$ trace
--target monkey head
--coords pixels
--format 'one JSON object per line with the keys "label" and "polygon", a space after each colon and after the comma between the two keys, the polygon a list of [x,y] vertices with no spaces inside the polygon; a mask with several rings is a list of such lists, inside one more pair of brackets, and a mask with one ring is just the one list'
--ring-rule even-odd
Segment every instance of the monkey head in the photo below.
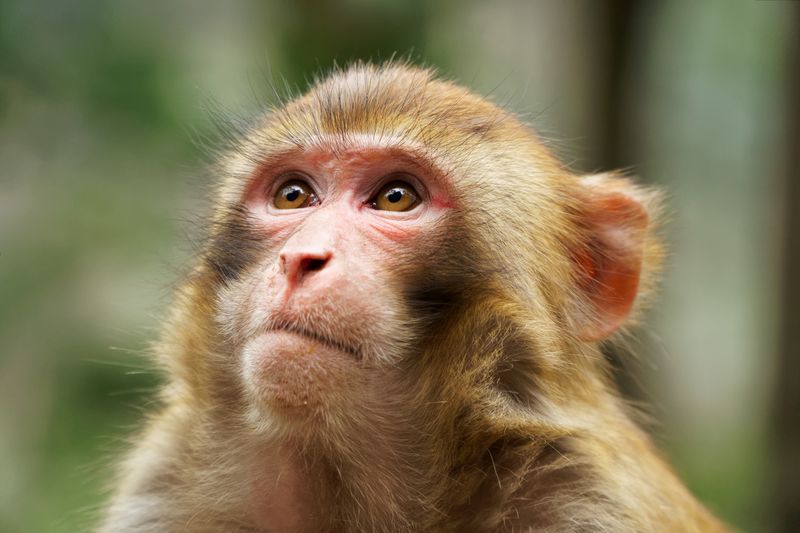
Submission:
{"label": "monkey head", "polygon": [[530,129],[511,114],[458,86],[436,79],[430,71],[397,65],[380,68],[360,64],[314,85],[307,94],[265,114],[236,137],[216,168],[220,181],[217,208],[200,265],[183,295],[193,312],[178,312],[183,338],[175,343],[197,349],[182,364],[185,385],[215,399],[226,390],[223,404],[261,428],[312,428],[398,407],[402,399],[434,392],[445,382],[479,393],[481,401],[503,402],[526,396],[537,376],[505,378],[503,369],[517,365],[560,374],[567,382],[584,345],[606,337],[626,323],[639,293],[646,291],[660,251],[649,230],[655,196],[614,175],[576,177],[565,170]]}

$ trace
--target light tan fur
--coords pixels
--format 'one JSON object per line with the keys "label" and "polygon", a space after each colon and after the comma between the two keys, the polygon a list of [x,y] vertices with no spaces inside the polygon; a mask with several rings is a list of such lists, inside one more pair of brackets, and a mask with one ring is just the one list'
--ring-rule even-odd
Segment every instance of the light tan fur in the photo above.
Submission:
{"label": "light tan fur", "polygon": [[[380,66],[358,64],[317,82],[307,94],[267,113],[233,143],[219,164],[220,188],[208,244],[178,295],[157,352],[169,380],[161,394],[162,404],[122,468],[121,479],[101,530],[107,532],[203,531],[260,531],[263,515],[280,514],[275,531],[603,531],[607,532],[724,531],[723,526],[690,495],[659,455],[616,392],[597,342],[604,312],[603,287],[592,287],[575,254],[608,254],[607,261],[642,266],[636,307],[624,313],[628,325],[653,292],[663,252],[656,235],[660,195],[616,173],[584,178],[574,176],[554,158],[530,128],[499,107],[423,69],[396,63]],[[318,315],[307,325],[338,331],[346,341],[365,343],[369,373],[354,375],[311,424],[293,424],[254,405],[242,380],[239,337],[249,334],[248,317],[259,317],[257,306],[245,303],[253,289],[252,264],[243,259],[243,275],[221,282],[215,257],[238,252],[238,242],[219,242],[219,235],[237,235],[230,211],[241,203],[254,177],[280,154],[324,150],[341,153],[365,148],[395,150],[429,166],[448,184],[456,204],[442,224],[436,241],[408,258],[408,270],[391,277],[377,292],[374,319],[343,325],[332,319],[340,310]],[[447,279],[461,279],[459,302],[429,331],[406,306],[397,288],[420,274],[416,268]],[[631,227],[594,212],[597,197],[637,207]],[[253,493],[269,495],[263,505],[253,505]],[[596,245],[601,231],[610,243]]]}

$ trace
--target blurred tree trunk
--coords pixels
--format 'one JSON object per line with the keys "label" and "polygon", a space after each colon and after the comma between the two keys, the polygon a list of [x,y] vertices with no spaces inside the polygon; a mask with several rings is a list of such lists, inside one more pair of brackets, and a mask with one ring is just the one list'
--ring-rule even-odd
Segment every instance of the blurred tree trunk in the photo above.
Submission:
{"label": "blurred tree trunk", "polygon": [[780,358],[777,364],[775,425],[776,433],[776,473],[775,494],[773,500],[776,530],[782,532],[800,532],[800,99],[800,39],[797,34],[800,29],[800,9],[795,9],[794,16],[792,49],[787,54],[787,131],[786,142],[787,156],[785,172],[785,225],[782,304],[782,329],[780,339]]}
{"label": "blurred tree trunk", "polygon": [[[604,65],[604,104],[598,118],[601,125],[600,150],[597,161],[592,161],[592,167],[600,169],[616,169],[630,167],[632,163],[625,147],[625,121],[628,74],[634,27],[641,5],[631,0],[619,0],[595,4],[591,7],[598,10],[597,17],[601,22],[602,30],[598,31],[598,47],[604,51],[602,58]],[[604,354],[615,369],[615,379],[624,397],[638,402],[647,398],[641,379],[640,365],[635,357],[621,346],[608,344],[603,347]]]}
{"label": "blurred tree trunk", "polygon": [[607,74],[604,87],[605,101],[600,118],[604,134],[600,140],[601,150],[598,168],[609,169],[629,167],[631,163],[624,147],[624,115],[626,111],[625,99],[627,76],[630,65],[630,51],[633,41],[633,32],[640,5],[631,0],[619,0],[612,2],[598,4],[603,12],[602,16],[604,29],[602,46],[605,51],[605,70]]}

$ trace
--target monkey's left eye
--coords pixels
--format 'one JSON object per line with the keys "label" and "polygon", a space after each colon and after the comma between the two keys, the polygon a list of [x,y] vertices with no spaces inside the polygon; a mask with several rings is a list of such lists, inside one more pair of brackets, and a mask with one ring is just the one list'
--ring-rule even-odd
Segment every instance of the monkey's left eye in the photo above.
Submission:
{"label": "monkey's left eye", "polygon": [[419,204],[419,196],[413,186],[406,182],[397,180],[390,182],[383,186],[379,192],[369,201],[373,209],[398,212],[411,210]]}
{"label": "monkey's left eye", "polygon": [[304,181],[295,179],[287,182],[276,192],[272,202],[277,209],[294,209],[312,206],[318,204],[319,200],[310,185]]}

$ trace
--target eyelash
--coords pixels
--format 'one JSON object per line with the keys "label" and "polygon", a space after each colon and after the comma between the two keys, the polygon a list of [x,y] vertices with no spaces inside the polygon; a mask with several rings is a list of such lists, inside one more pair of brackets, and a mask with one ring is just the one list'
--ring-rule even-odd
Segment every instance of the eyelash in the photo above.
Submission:
{"label": "eyelash", "polygon": [[401,171],[394,171],[386,174],[376,181],[376,185],[371,188],[364,203],[368,203],[373,198],[388,184],[394,181],[399,181],[408,183],[416,192],[419,197],[421,203],[428,200],[427,190],[416,177],[412,174]]}

